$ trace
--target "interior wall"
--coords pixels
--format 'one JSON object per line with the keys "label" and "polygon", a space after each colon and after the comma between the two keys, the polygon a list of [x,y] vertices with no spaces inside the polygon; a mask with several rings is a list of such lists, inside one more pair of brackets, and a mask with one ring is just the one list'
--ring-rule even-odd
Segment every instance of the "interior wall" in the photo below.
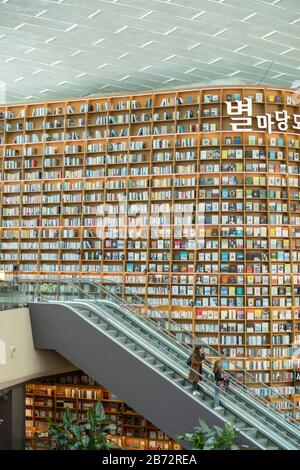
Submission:
{"label": "interior wall", "polygon": [[34,378],[55,374],[64,373],[76,369],[76,367],[54,351],[40,351],[34,349],[29,313],[28,308],[19,308],[14,310],[0,311],[0,342],[1,346],[0,351],[0,390],[11,387],[18,384],[26,382]]}

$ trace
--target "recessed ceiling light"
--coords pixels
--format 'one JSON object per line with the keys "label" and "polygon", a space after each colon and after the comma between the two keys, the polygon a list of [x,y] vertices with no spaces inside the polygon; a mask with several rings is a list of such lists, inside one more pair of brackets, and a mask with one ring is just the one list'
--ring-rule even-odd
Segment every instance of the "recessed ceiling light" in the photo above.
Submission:
{"label": "recessed ceiling light", "polygon": [[64,31],[67,32],[68,32],[74,29],[78,26],[77,24],[73,24],[73,25],[69,27]]}
{"label": "recessed ceiling light", "polygon": [[97,69],[100,69],[108,65],[108,63],[105,63],[97,67]]}
{"label": "recessed ceiling light", "polygon": [[50,38],[44,41],[44,43],[48,43],[54,40],[55,39],[57,38],[55,37],[50,37]]}
{"label": "recessed ceiling light", "polygon": [[228,30],[228,28],[226,28],[222,29],[222,30],[218,32],[213,35],[215,37],[219,36],[219,35]]}
{"label": "recessed ceiling light", "polygon": [[140,47],[143,48],[155,42],[152,40],[149,41],[141,45]]}
{"label": "recessed ceiling light", "polygon": [[28,54],[37,49],[33,47],[24,52],[24,54]]}
{"label": "recessed ceiling light", "polygon": [[0,40],[4,38],[4,37],[7,35],[4,34],[0,35]]}
{"label": "recessed ceiling light", "polygon": [[74,52],[70,55],[72,57],[77,55],[81,53],[82,51],[83,50],[78,50]]}
{"label": "recessed ceiling light", "polygon": [[68,83],[67,81],[62,81],[58,83],[57,86],[61,86]]}
{"label": "recessed ceiling light", "polygon": [[30,95],[23,98],[26,100],[28,100],[34,98],[32,97],[34,96]]}
{"label": "recessed ceiling light", "polygon": [[14,28],[14,30],[18,30],[22,28],[22,27],[26,25],[26,23],[23,23],[19,25]]}
{"label": "recessed ceiling light", "polygon": [[34,16],[37,17],[37,18],[48,12],[48,10],[44,10],[39,13]]}
{"label": "recessed ceiling light", "polygon": [[280,55],[284,55],[296,49],[293,47],[292,47],[288,49],[279,54]]}
{"label": "recessed ceiling light", "polygon": [[248,45],[244,45],[232,51],[234,52],[238,52],[242,50],[243,50],[243,49],[248,47]]}
{"label": "recessed ceiling light", "polygon": [[144,71],[152,67],[149,65],[147,66],[146,66],[140,69],[140,71]]}
{"label": "recessed ceiling light", "polygon": [[98,40],[92,44],[94,46],[104,41],[104,38],[102,38]]}
{"label": "recessed ceiling light", "polygon": [[187,48],[187,50],[191,50],[196,47],[202,44],[199,42],[197,43],[196,43],[193,45]]}
{"label": "recessed ceiling light", "polygon": [[235,75],[240,73],[240,71],[238,70],[230,74],[228,74],[228,77],[231,77]]}
{"label": "recessed ceiling light", "polygon": [[281,76],[286,74],[283,73],[279,73],[276,75],[271,77],[271,79],[275,79],[281,77]]}
{"label": "recessed ceiling light", "polygon": [[18,82],[19,81],[24,80],[24,77],[20,77],[16,79],[15,78],[14,82]]}
{"label": "recessed ceiling light", "polygon": [[115,31],[115,34],[117,34],[128,28],[128,26],[126,25],[124,26],[119,29]]}
{"label": "recessed ceiling light", "polygon": [[44,89],[39,92],[40,93],[44,93],[50,90],[48,89]]}
{"label": "recessed ceiling light", "polygon": [[149,11],[141,16],[140,18],[139,16],[139,19],[143,19],[152,14],[153,13],[152,9],[151,11]]}
{"label": "recessed ceiling light", "polygon": [[87,17],[90,19],[94,17],[100,13],[101,11],[102,10],[98,10],[96,11]]}
{"label": "recessed ceiling light", "polygon": [[223,59],[221,58],[223,57],[219,57],[219,58],[214,59],[208,62],[209,65],[210,63],[210,65],[215,63]]}
{"label": "recessed ceiling light", "polygon": [[60,60],[58,60],[54,62],[49,65],[54,66],[59,64],[63,62]]}
{"label": "recessed ceiling light", "polygon": [[15,57],[11,57],[5,60],[6,64],[7,63],[12,61],[15,60]]}
{"label": "recessed ceiling light", "polygon": [[244,22],[250,19],[255,16],[256,16],[256,13],[251,13],[253,14],[250,14],[241,20],[243,22]]}
{"label": "recessed ceiling light", "polygon": [[120,59],[129,55],[129,52],[127,52],[118,57],[118,59]]}
{"label": "recessed ceiling light", "polygon": [[166,80],[162,83],[164,84],[175,80],[175,78],[170,78]]}
{"label": "recessed ceiling light", "polygon": [[85,72],[81,72],[83,73],[79,73],[79,74],[74,77],[76,78],[80,78],[88,74]]}
{"label": "recessed ceiling light", "polygon": [[164,35],[167,35],[178,29],[177,27],[173,27],[173,28],[165,32]]}
{"label": "recessed ceiling light", "polygon": [[191,69],[190,69],[185,72],[184,73],[184,74],[188,74],[196,70],[197,70],[197,68],[193,68]]}
{"label": "recessed ceiling light", "polygon": [[255,64],[254,65],[254,66],[258,66],[266,62],[266,60],[262,60],[260,61]]}
{"label": "recessed ceiling light", "polygon": [[169,56],[164,59],[163,60],[163,61],[167,61],[171,59],[172,58],[177,57],[175,55],[171,55]]}
{"label": "recessed ceiling light", "polygon": [[261,39],[265,39],[270,36],[274,34],[275,33],[276,33],[275,29],[274,31],[272,31],[268,33],[261,37]]}
{"label": "recessed ceiling light", "polygon": [[33,75],[37,74],[43,71],[42,69],[37,69],[36,71],[32,72]]}
{"label": "recessed ceiling light", "polygon": [[194,20],[199,17],[206,13],[206,11],[202,11],[198,13],[191,18],[190,19],[190,20]]}
{"label": "recessed ceiling light", "polygon": [[122,81],[127,79],[130,78],[130,75],[127,75],[119,79],[119,81]]}

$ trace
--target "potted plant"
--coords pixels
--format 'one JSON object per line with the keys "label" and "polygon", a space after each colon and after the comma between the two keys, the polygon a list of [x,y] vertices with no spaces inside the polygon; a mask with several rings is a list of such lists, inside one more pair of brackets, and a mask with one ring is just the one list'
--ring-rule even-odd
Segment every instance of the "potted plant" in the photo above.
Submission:
{"label": "potted plant", "polygon": [[97,402],[94,408],[89,408],[86,419],[80,420],[76,420],[72,415],[71,411],[68,407],[63,416],[61,423],[56,423],[48,417],[46,419],[49,425],[49,429],[47,433],[49,447],[53,450],[106,450],[119,447],[113,441],[109,440],[107,434],[115,429],[115,425],[111,424],[107,419],[101,402]]}
{"label": "potted plant", "polygon": [[189,443],[192,450],[249,450],[249,447],[244,445],[239,445],[235,443],[236,435],[236,430],[232,423],[225,423],[223,428],[216,426],[210,428],[203,420],[199,419],[199,426],[194,427],[191,433],[186,433],[183,435],[178,436],[178,439]]}

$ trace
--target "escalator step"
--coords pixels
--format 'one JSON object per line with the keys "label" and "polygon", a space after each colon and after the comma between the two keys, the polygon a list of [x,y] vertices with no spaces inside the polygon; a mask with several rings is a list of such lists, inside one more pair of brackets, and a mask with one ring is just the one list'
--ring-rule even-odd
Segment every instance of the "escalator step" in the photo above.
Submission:
{"label": "escalator step", "polygon": [[253,428],[247,428],[247,427],[243,429],[244,432],[248,432],[246,433],[252,436],[252,437],[256,437],[257,433],[258,433],[257,429]]}
{"label": "escalator step", "polygon": [[266,448],[268,444],[268,440],[265,438],[260,438],[256,440],[258,441],[257,442],[261,445]]}

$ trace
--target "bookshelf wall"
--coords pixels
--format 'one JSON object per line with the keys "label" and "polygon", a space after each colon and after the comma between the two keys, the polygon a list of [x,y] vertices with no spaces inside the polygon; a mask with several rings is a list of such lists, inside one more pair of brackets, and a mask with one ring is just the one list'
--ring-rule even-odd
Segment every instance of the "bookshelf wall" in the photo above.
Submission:
{"label": "bookshelf wall", "polygon": [[[228,368],[242,378],[237,367],[243,367],[281,393],[299,401],[300,389],[295,380],[295,371],[300,369],[299,347],[300,337],[300,209],[299,104],[294,104],[291,90],[248,87],[224,87],[169,91],[132,95],[0,106],[0,159],[1,188],[0,269],[9,276],[16,272],[21,275],[108,277],[129,287],[176,322],[170,326],[179,338],[187,338],[181,333],[187,330],[195,333],[199,341],[212,345],[222,354],[231,358]],[[233,131],[226,102],[251,99],[253,114],[252,131]]]}
{"label": "bookshelf wall", "polygon": [[120,397],[109,391],[82,372],[75,373],[47,378],[40,383],[26,384],[26,434],[27,448],[32,449],[36,444],[43,445],[43,440],[47,439],[46,434],[48,427],[46,420],[46,415],[58,424],[61,420],[66,408],[70,409],[74,418],[81,420],[86,418],[88,409],[95,406],[98,400],[103,404],[106,415],[110,422],[115,425],[115,432],[107,437],[119,446],[126,449],[167,450],[182,449],[179,445],[123,402]]}

